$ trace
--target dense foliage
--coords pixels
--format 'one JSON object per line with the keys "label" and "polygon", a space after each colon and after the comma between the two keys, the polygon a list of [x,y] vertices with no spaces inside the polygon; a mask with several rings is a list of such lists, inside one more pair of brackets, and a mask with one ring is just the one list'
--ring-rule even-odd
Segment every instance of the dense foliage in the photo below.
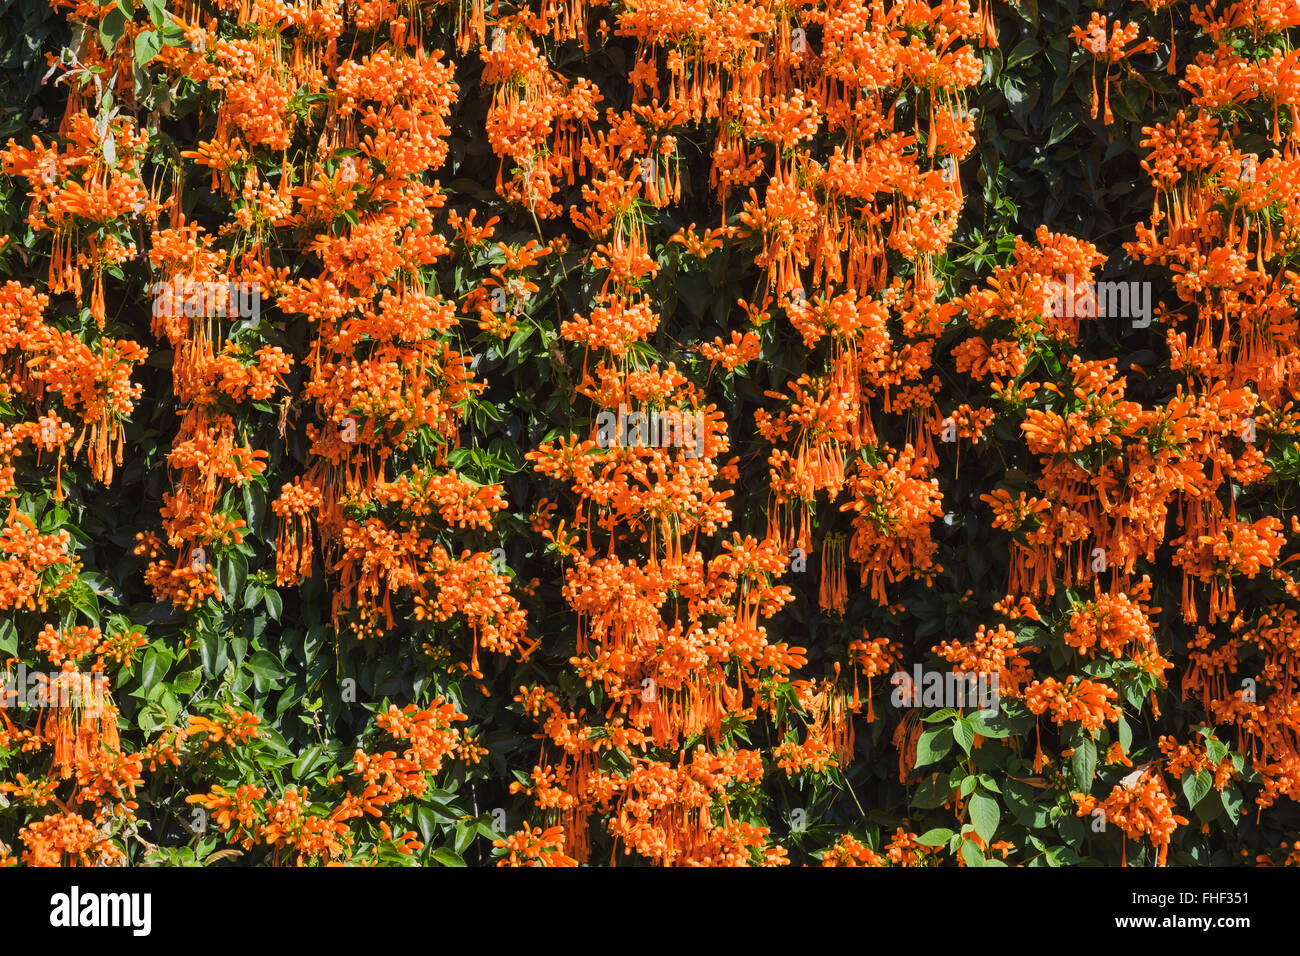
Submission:
{"label": "dense foliage", "polygon": [[0,549],[0,864],[1268,865],[1300,862],[1300,698],[1298,691],[1300,388],[1300,130],[1300,2],[970,0],[434,0],[6,0],[0,22]]}

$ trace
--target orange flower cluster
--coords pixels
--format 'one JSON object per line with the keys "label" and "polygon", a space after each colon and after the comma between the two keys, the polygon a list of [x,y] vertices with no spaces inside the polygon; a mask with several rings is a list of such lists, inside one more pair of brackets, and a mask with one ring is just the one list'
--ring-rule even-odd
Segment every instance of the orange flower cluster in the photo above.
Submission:
{"label": "orange flower cluster", "polygon": [[[1109,796],[1101,800],[1086,794],[1073,794],[1078,816],[1091,816],[1098,811],[1104,812],[1107,825],[1116,824],[1129,840],[1147,839],[1157,850],[1157,863],[1164,866],[1173,831],[1180,825],[1187,825],[1187,819],[1173,812],[1174,802],[1161,774],[1155,771],[1135,772],[1115,786]],[[1122,858],[1127,861],[1127,844]]]}
{"label": "orange flower cluster", "polygon": [[1114,721],[1121,716],[1121,711],[1111,703],[1118,698],[1117,691],[1103,684],[1083,678],[1072,678],[1064,684],[1049,676],[1032,684],[1025,690],[1025,700],[1031,712],[1038,715],[1050,710],[1051,719],[1058,725],[1068,721],[1077,722],[1084,728],[1094,732],[1108,721]]}
{"label": "orange flower cluster", "polygon": [[[1104,63],[1106,70],[1104,85],[1104,124],[1109,125],[1115,120],[1110,105],[1109,91],[1111,78],[1110,67],[1137,54],[1150,52],[1156,49],[1158,43],[1152,38],[1139,42],[1140,27],[1135,23],[1122,24],[1115,22],[1108,38],[1106,17],[1093,11],[1086,29],[1077,25],[1071,32],[1070,36],[1097,61]],[[1098,109],[1095,68],[1094,68],[1092,92],[1092,118],[1097,119]]]}
{"label": "orange flower cluster", "polygon": [[134,829],[137,790],[143,783],[144,755],[124,752],[118,729],[119,711],[112,698],[112,684],[106,671],[109,663],[130,663],[132,641],[121,633],[105,638],[98,628],[78,626],[62,631],[47,624],[36,645],[57,670],[50,674],[26,672],[27,685],[6,686],[0,677],[0,695],[8,699],[0,711],[0,747],[41,763],[48,758],[47,771],[33,777],[18,771],[11,780],[0,781],[0,795],[38,813],[53,804],[61,811],[33,821],[19,833],[24,846],[21,859],[26,865],[119,865],[125,859],[123,834]]}
{"label": "orange flower cluster", "polygon": [[[27,864],[115,864],[127,859],[142,772],[212,765],[263,744],[256,712],[226,703],[179,717],[176,684],[165,690],[156,740],[131,754],[122,747],[106,669],[129,667],[146,641],[142,628],[72,624],[97,599],[57,515],[34,515],[18,481],[18,458],[46,456],[58,489],[66,458],[85,452],[93,479],[108,484],[124,463],[125,427],[144,390],[132,377],[148,355],[143,346],[103,332],[119,313],[111,279],[148,263],[152,330],[169,360],[179,423],[165,457],[172,485],[162,496],[161,531],[141,531],[135,546],[154,594],[201,621],[226,594],[232,568],[246,565],[270,456],[247,414],[280,402],[279,436],[305,434],[312,459],[270,509],[285,524],[276,543],[279,584],[298,583],[319,567],[336,578],[335,614],[355,609],[356,629],[370,634],[393,622],[390,603],[400,590],[416,617],[463,618],[472,632],[469,671],[479,677],[478,648],[506,654],[517,648],[525,624],[505,569],[487,551],[452,553],[439,541],[454,532],[486,532],[505,503],[499,485],[480,485],[442,467],[459,442],[467,402],[482,388],[447,333],[459,322],[455,303],[427,290],[428,268],[452,251],[435,218],[446,199],[425,176],[447,158],[448,115],[457,93],[452,66],[401,36],[405,18],[396,18],[391,48],[343,59],[337,47],[345,16],[338,4],[219,1],[217,7],[251,28],[243,39],[225,37],[218,22],[184,1],[163,17],[186,41],[167,44],[149,68],[157,77],[201,86],[213,100],[215,135],[180,156],[210,169],[212,189],[231,207],[225,222],[191,216],[183,166],[155,167],[145,186],[157,125],[139,126],[138,24],[128,23],[126,42],[109,43],[108,10],[77,3],[68,13],[78,28],[103,38],[51,66],[73,81],[57,140],[0,149],[0,172],[27,188],[29,228],[52,245],[47,295],[10,281],[0,288],[0,494],[11,500],[0,533],[0,612],[61,615],[66,625],[44,624],[30,643],[60,671],[35,677],[49,703],[20,720],[0,708],[0,746],[45,769],[0,783],[0,796],[37,809],[55,804],[62,810],[19,831]],[[374,718],[377,729],[406,745],[403,753],[357,751],[348,792],[326,811],[305,784],[268,798],[268,786],[216,786],[189,801],[214,816],[237,846],[269,846],[272,862],[338,860],[354,845],[349,820],[382,817],[389,803],[405,813],[450,755],[473,765],[487,752],[451,726],[466,717],[439,698],[426,708],[395,708]],[[264,309],[310,322],[312,346],[304,363],[261,336]],[[298,277],[271,261],[287,229],[309,231],[303,247],[320,265]],[[324,125],[321,147],[296,166],[289,152],[303,121]],[[50,320],[52,298],[67,292],[86,303],[83,320]],[[423,844],[380,823],[385,846],[411,854]],[[471,258],[492,227],[473,233],[454,224]],[[295,100],[306,90],[323,104],[301,110]],[[277,153],[278,171],[257,163],[268,151]],[[433,445],[432,467],[416,464]],[[0,842],[0,863],[14,859]]]}
{"label": "orange flower cluster", "polygon": [[[696,734],[717,745],[727,718],[753,719],[756,706],[774,707],[769,681],[786,682],[789,671],[802,665],[802,648],[769,641],[762,623],[791,599],[788,589],[775,583],[788,564],[776,543],[733,535],[710,560],[699,546],[732,521],[724,492],[714,483],[734,478],[734,463],[719,464],[729,445],[724,424],[674,368],[639,367],[624,353],[625,367],[601,362],[580,387],[601,411],[588,440],[562,439],[527,454],[539,472],[569,485],[576,504],[574,521],[589,529],[584,546],[545,520],[557,557],[566,562],[564,596],[579,617],[573,670],[589,687],[599,683],[610,706],[600,715],[567,714],[545,690],[522,688],[517,700],[542,721],[543,736],[560,749],[560,762],[537,767],[529,791],[540,806],[560,811],[567,855],[587,860],[586,833],[592,813],[607,815],[606,827],[630,851],[664,864],[781,860],[759,829],[732,823],[725,814],[727,789],[762,773],[757,752],[711,754],[700,745],[687,764],[674,768],[670,754]],[[597,770],[596,756],[606,748],[638,763],[630,775]],[[596,550],[597,529],[606,553]]]}
{"label": "orange flower cluster", "polygon": [[[260,843],[271,848],[273,864],[291,860],[299,866],[312,862],[340,863],[354,859],[355,836],[349,821],[368,816],[379,820],[385,839],[397,852],[408,855],[423,847],[412,830],[396,835],[382,818],[386,807],[425,795],[430,774],[438,772],[447,757],[454,754],[476,759],[481,750],[452,725],[467,718],[440,698],[422,710],[411,704],[400,710],[394,706],[377,717],[377,724],[390,738],[408,744],[400,757],[392,749],[372,754],[358,748],[347,774],[331,779],[330,784],[344,784],[350,776],[358,789],[343,794],[333,807],[323,806],[310,797],[306,787],[288,787],[278,800],[267,799],[267,788],[241,784],[234,792],[216,784],[207,793],[189,795],[185,801],[210,813],[227,839],[248,851]],[[174,736],[173,751],[192,735],[205,734],[198,747],[204,751],[222,741],[234,748],[257,736],[258,717],[248,713],[237,714],[228,705],[226,721],[193,716],[187,729]]]}
{"label": "orange flower cluster", "polygon": [[45,611],[52,598],[71,587],[76,580],[79,563],[70,550],[70,535],[65,531],[41,535],[31,519],[11,505],[10,516],[0,528],[0,555],[4,555],[0,567],[0,611],[21,608]]}
{"label": "orange flower cluster", "polygon": [[558,849],[564,845],[563,827],[551,826],[544,831],[539,827],[522,830],[501,840],[494,841],[494,845],[506,851],[506,855],[497,866],[535,866],[574,867],[578,863]]}
{"label": "orange flower cluster", "polygon": [[[1292,7],[1253,11],[1235,5],[1192,12],[1193,21],[1216,45],[1187,66],[1181,84],[1190,101],[1171,121],[1143,128],[1149,158],[1143,163],[1157,195],[1149,218],[1127,249],[1133,257],[1167,272],[1179,301],[1162,315],[1173,370],[1186,379],[1159,434],[1161,443],[1186,447],[1177,507],[1184,533],[1170,541],[1184,576],[1183,616],[1189,622],[1206,621],[1192,641],[1182,694],[1200,701],[1211,724],[1236,730],[1238,747],[1264,782],[1255,802],[1263,809],[1282,796],[1300,794],[1300,741],[1297,737],[1296,609],[1270,600],[1241,608],[1234,592],[1253,578],[1277,581],[1292,600],[1300,593],[1295,574],[1284,567],[1294,556],[1297,528],[1270,514],[1239,515],[1238,492],[1273,480],[1274,464],[1300,437],[1293,412],[1300,327],[1296,322],[1297,276],[1286,267],[1288,242],[1300,226],[1300,182],[1296,176],[1296,118],[1300,113],[1295,54],[1264,44],[1258,49],[1233,46],[1228,37],[1295,23]],[[1225,765],[1194,756],[1198,741],[1161,743],[1171,767],[1208,769],[1221,787]],[[1263,122],[1225,122],[1226,110],[1257,110]],[[1282,147],[1265,156],[1244,145],[1246,136]],[[1198,596],[1208,584],[1208,614]],[[1280,111],[1292,119],[1289,127],[1278,123]]]}
{"label": "orange flower cluster", "polygon": [[[94,480],[111,483],[115,467],[122,465],[125,445],[123,424],[142,393],[142,386],[131,382],[131,373],[147,358],[147,351],[131,340],[98,337],[87,345],[82,336],[48,324],[42,317],[49,307],[49,295],[38,294],[11,280],[0,287],[0,367],[4,375],[0,395],[8,402],[21,402],[29,416],[26,422],[0,429],[0,491],[13,489],[13,460],[21,454],[20,442],[29,441],[37,452],[57,454],[56,485],[61,496],[61,474],[65,450],[71,442],[74,457],[84,447]],[[76,436],[69,412],[81,418],[82,428]],[[56,396],[63,409],[62,416],[49,400]],[[12,147],[0,156],[1,163],[16,148]]]}

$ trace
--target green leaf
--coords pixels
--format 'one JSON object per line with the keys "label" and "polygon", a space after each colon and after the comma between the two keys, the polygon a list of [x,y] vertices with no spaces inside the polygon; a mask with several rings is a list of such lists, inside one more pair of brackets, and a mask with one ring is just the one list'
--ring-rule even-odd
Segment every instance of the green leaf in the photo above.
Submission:
{"label": "green leaf", "polygon": [[992,739],[1005,738],[1012,735],[1012,730],[1008,723],[1005,715],[1000,713],[995,716],[987,716],[977,710],[966,718],[974,732],[983,737]]}
{"label": "green leaf", "polygon": [[151,61],[161,50],[163,45],[159,33],[153,30],[145,30],[137,35],[135,43],[135,59],[137,63],[143,66]]}
{"label": "green leaf", "polygon": [[237,606],[235,603],[247,576],[248,566],[247,558],[242,553],[234,552],[221,562],[218,582],[221,588],[224,602],[232,606]]}
{"label": "green leaf", "polygon": [[1038,13],[1037,0],[1021,0],[1021,2],[1011,5],[1018,15],[1036,28],[1038,25]]}
{"label": "green leaf", "polygon": [[1068,866],[1077,865],[1082,862],[1082,858],[1073,848],[1066,846],[1050,847],[1046,852],[1046,856],[1051,866]]}
{"label": "green leaf", "polygon": [[1079,120],[1071,117],[1068,113],[1063,111],[1058,116],[1051,128],[1046,146],[1049,148],[1056,145],[1065,139],[1079,124]]}
{"label": "green leaf", "polygon": [[272,619],[278,622],[281,616],[283,608],[283,600],[280,594],[275,589],[271,589],[264,592],[265,606]]}
{"label": "green leaf", "polygon": [[12,656],[17,654],[18,638],[17,628],[12,620],[0,618],[0,651]]}
{"label": "green leaf", "polygon": [[173,692],[181,694],[189,694],[194,692],[202,681],[202,668],[195,668],[178,676],[171,684]]}
{"label": "green leaf", "polygon": [[432,852],[432,858],[444,867],[465,867],[466,865],[463,859],[456,853],[452,850],[447,848],[440,848]]}
{"label": "green leaf", "polygon": [[322,749],[321,745],[316,745],[307,750],[294,761],[290,772],[294,782],[302,782],[304,778],[312,769],[315,765]]}
{"label": "green leaf", "polygon": [[968,806],[971,821],[974,825],[976,832],[987,845],[989,845],[1000,821],[1000,809],[996,800],[982,793],[977,793],[971,797]]}
{"label": "green leaf", "polygon": [[147,10],[151,21],[156,28],[161,28],[165,22],[168,22],[165,17],[165,0],[143,0],[143,3]]}
{"label": "green leaf", "polygon": [[535,330],[532,324],[524,327],[517,329],[512,336],[508,344],[504,354],[508,356],[512,354],[532,335]]}
{"label": "green leaf", "polygon": [[169,19],[159,27],[164,45],[171,46],[182,46],[186,45],[186,40],[184,30],[179,24]]}
{"label": "green leaf", "polygon": [[1209,794],[1196,805],[1194,810],[1197,820],[1203,824],[1211,822],[1225,811],[1225,803],[1220,792],[1212,790]]}
{"label": "green leaf", "polygon": [[1241,791],[1235,786],[1227,786],[1220,794],[1225,811],[1234,825],[1239,821],[1244,800]]}
{"label": "green leaf", "polygon": [[323,625],[316,624],[309,627],[304,638],[303,649],[304,663],[311,664],[315,659],[324,645],[327,631]]}
{"label": "green leaf", "polygon": [[1201,770],[1192,775],[1189,771],[1183,775],[1182,788],[1190,807],[1195,808],[1198,803],[1203,800],[1213,787],[1213,777],[1207,770]]}
{"label": "green leaf", "polygon": [[956,741],[968,755],[971,752],[974,741],[975,733],[967,719],[960,719],[954,723],[952,730],[953,736]]}
{"label": "green leaf", "polygon": [[1087,835],[1087,828],[1081,818],[1073,814],[1066,814],[1060,821],[1057,828],[1063,839],[1071,846],[1077,848],[1081,847],[1083,842]]}
{"label": "green leaf", "polygon": [[250,657],[245,666],[251,673],[268,681],[274,681],[287,676],[287,672],[283,668],[279,660],[270,652],[263,650],[259,650]]}
{"label": "green leaf", "polygon": [[976,867],[984,865],[985,860],[978,846],[972,840],[963,840],[961,847],[960,854],[967,866]]}
{"label": "green leaf", "polygon": [[147,693],[157,682],[165,672],[169,662],[165,653],[156,647],[149,647],[144,656],[140,674],[141,689]]}
{"label": "green leaf", "polygon": [[923,846],[934,847],[945,845],[953,836],[953,830],[945,828],[934,828],[927,831],[918,837],[916,842]]}
{"label": "green leaf", "polygon": [[120,9],[114,7],[101,19],[99,31],[101,43],[106,53],[112,54],[117,44],[125,33],[128,22],[128,17],[122,13]]}
{"label": "green leaf", "polygon": [[950,751],[954,742],[952,729],[948,727],[928,730],[923,733],[918,742],[916,762],[915,766],[919,768],[938,761]]}
{"label": "green leaf", "polygon": [[1014,47],[1008,55],[1003,68],[1008,69],[1029,58],[1041,49],[1041,41],[1036,37],[1030,37],[1023,40]]}
{"label": "green leaf", "polygon": [[210,677],[214,677],[225,668],[227,661],[227,656],[224,645],[219,635],[210,630],[202,633],[199,640],[200,659],[205,671]]}
{"label": "green leaf", "polygon": [[950,798],[951,790],[946,777],[936,773],[921,782],[910,804],[915,809],[930,809],[940,806]]}
{"label": "green leaf", "polygon": [[958,716],[958,712],[952,708],[945,708],[922,717],[922,721],[927,724],[941,722],[952,718]]}
{"label": "green leaf", "polygon": [[416,823],[422,839],[426,843],[434,837],[437,831],[438,815],[434,809],[421,803],[416,808]]}
{"label": "green leaf", "polygon": [[1097,759],[1097,751],[1095,742],[1091,739],[1085,737],[1083,741],[1076,745],[1071,760],[1071,770],[1076,786],[1081,790],[1087,793],[1090,789],[1095,775],[1095,770]]}
{"label": "green leaf", "polygon": [[455,844],[454,848],[456,854],[463,854],[473,841],[475,836],[475,829],[465,823],[458,823],[456,827]]}

